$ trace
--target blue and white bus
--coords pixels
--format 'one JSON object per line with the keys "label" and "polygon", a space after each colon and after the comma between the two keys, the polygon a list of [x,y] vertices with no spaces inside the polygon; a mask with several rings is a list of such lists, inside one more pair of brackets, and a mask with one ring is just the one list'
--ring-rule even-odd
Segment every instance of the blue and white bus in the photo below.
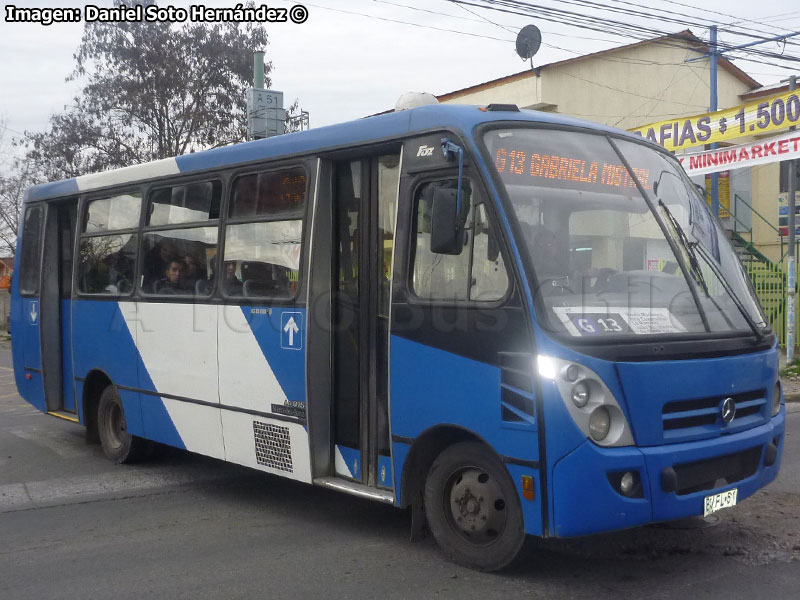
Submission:
{"label": "blue and white bus", "polygon": [[483,107],[430,105],[342,124],[36,186],[27,191],[12,294],[14,368],[20,394],[38,410],[85,425],[88,441],[100,441],[107,456],[121,464],[147,455],[155,443],[164,444],[411,510],[414,535],[428,527],[448,556],[483,571],[501,569],[517,557],[526,536],[571,537],[713,512],[734,505],[772,481],[778,473],[785,426],[776,341],[726,234],[672,155],[634,135],[578,120],[501,105]]}

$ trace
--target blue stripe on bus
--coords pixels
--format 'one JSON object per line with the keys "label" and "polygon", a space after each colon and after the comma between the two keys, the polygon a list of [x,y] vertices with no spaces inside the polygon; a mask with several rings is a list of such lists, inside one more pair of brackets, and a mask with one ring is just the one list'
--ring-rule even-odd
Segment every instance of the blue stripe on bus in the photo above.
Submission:
{"label": "blue stripe on bus", "polygon": [[[175,157],[179,171],[184,173],[303,153],[317,153],[334,148],[353,146],[402,135],[430,130],[453,129],[468,135],[479,124],[494,121],[525,121],[529,123],[552,124],[587,128],[594,131],[614,133],[641,140],[641,137],[613,128],[561,115],[526,110],[518,112],[486,112],[470,105],[429,105],[410,110],[390,113],[330,126]],[[80,189],[75,178],[31,187],[28,199],[32,201],[77,194]],[[139,171],[132,171],[127,180],[132,182],[142,180]],[[102,183],[86,185],[84,191],[105,187]]]}
{"label": "blue stripe on bus", "polygon": [[28,189],[26,201],[34,201],[63,196],[77,195],[79,191],[77,180],[73,178],[49,183],[39,184]]}
{"label": "blue stripe on bus", "polygon": [[[282,308],[264,309],[252,306],[242,306],[241,309],[262,352],[289,402],[299,402],[306,404],[305,352],[305,316],[306,312],[304,308]],[[300,315],[294,319],[298,330],[292,334],[293,347],[289,346],[289,331],[283,331],[289,321],[282,316],[292,317],[296,313]],[[253,312],[254,309],[268,313]]]}
{"label": "blue stripe on bus", "polygon": [[[114,384],[140,389],[155,390],[155,386],[148,373],[140,354],[126,324],[118,302],[94,300],[77,300],[73,302],[74,350],[73,355],[76,376],[85,377],[93,369],[102,370]],[[160,397],[125,390],[121,390],[120,395],[126,415],[126,423],[130,433],[183,449],[185,446]]]}

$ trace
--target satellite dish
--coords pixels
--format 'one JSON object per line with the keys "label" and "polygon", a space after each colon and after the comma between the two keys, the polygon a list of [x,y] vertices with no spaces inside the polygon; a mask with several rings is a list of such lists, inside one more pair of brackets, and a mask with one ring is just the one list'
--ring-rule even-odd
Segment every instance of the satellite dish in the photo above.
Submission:
{"label": "satellite dish", "polygon": [[518,34],[515,45],[517,54],[524,60],[531,59],[536,54],[540,47],[541,43],[541,33],[537,26],[531,24],[522,28]]}

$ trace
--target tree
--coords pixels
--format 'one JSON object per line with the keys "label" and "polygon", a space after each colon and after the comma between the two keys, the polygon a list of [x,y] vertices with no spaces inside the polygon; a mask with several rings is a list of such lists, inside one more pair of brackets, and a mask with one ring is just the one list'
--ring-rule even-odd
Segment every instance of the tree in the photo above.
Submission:
{"label": "tree", "polygon": [[25,189],[36,182],[30,167],[30,163],[23,159],[15,161],[9,174],[0,176],[0,255],[13,256],[16,250],[16,241],[19,225],[19,218]]}
{"label": "tree", "polygon": [[[0,176],[0,256],[13,256],[15,252],[20,210],[25,189],[31,184],[32,180],[26,168],[27,161],[16,159]],[[10,145],[10,141],[6,135],[7,131],[5,118],[0,118],[0,152],[4,156],[12,156],[7,150]]]}
{"label": "tree", "polygon": [[[43,179],[52,180],[159,159],[245,140],[247,128],[245,92],[252,78],[252,52],[268,45],[267,34],[262,24],[228,22],[211,24],[192,23],[176,24],[152,22],[85,23],[81,44],[75,54],[76,67],[67,80],[86,81],[81,91],[63,113],[52,116],[48,132],[27,134],[28,157],[36,163]],[[271,63],[265,62],[265,80],[268,88]],[[151,0],[132,4],[155,4]]]}

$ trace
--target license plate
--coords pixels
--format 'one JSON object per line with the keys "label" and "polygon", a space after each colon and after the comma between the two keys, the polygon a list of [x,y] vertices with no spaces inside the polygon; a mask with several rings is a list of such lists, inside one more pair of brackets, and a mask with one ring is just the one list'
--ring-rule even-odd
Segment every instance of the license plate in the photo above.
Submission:
{"label": "license plate", "polygon": [[704,502],[704,516],[707,516],[722,509],[735,506],[737,502],[738,489],[733,489],[728,491],[705,497]]}

